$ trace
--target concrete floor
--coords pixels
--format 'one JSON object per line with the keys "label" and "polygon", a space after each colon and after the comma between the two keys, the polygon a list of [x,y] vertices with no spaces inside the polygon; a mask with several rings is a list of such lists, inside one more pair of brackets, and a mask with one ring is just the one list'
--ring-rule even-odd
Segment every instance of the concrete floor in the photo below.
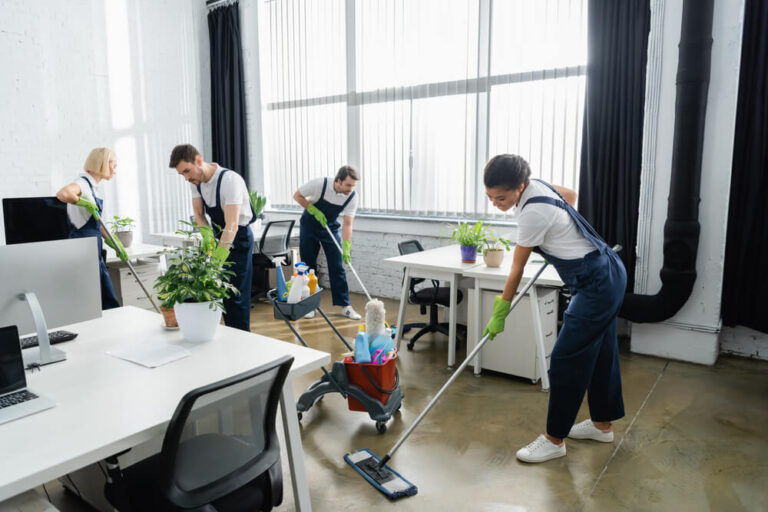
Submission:
{"label": "concrete floor", "polygon": [[[621,361],[626,417],[615,423],[616,439],[613,444],[567,440],[568,456],[538,465],[527,465],[516,460],[515,452],[544,430],[548,396],[529,381],[486,372],[478,379],[468,368],[396,454],[389,465],[420,488],[417,496],[390,502],[344,462],[344,453],[365,447],[382,457],[424,408],[451,373],[446,368],[447,338],[439,334],[422,338],[412,352],[403,352],[398,364],[405,398],[401,411],[393,417],[385,434],[378,434],[366,413],[351,412],[340,395],[330,395],[304,415],[301,425],[308,477],[314,511],[364,510],[521,512],[526,511],[768,511],[768,445],[762,433],[768,424],[768,362],[722,357],[713,368],[629,354],[627,342],[622,342]],[[295,324],[311,347],[330,352],[336,360],[345,349],[319,315]],[[258,303],[252,311],[251,331],[296,343],[285,323],[274,320],[269,303]],[[66,511],[89,510],[55,483],[47,486],[55,505]],[[360,322],[339,317],[327,293],[323,300],[324,310],[344,335],[352,338]],[[287,468],[284,464],[286,491],[282,510],[294,510]],[[317,371],[295,382],[296,396],[322,373]],[[388,320],[395,324],[397,302],[387,300]],[[365,297],[355,296],[352,301],[359,312],[364,310]],[[418,308],[409,306],[407,320],[419,321]],[[577,420],[589,417],[585,402]],[[458,357],[461,362],[465,348],[461,342]]]}

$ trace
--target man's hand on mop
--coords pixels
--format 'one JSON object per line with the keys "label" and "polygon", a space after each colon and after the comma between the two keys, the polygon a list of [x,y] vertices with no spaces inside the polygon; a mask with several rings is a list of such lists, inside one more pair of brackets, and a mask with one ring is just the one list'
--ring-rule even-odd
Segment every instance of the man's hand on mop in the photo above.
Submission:
{"label": "man's hand on mop", "polygon": [[310,204],[307,208],[307,212],[311,214],[321,225],[324,229],[327,225],[327,220],[325,214],[321,211],[314,205]]}
{"label": "man's hand on mop", "polygon": [[342,253],[342,259],[345,264],[350,264],[351,260],[351,253],[350,255],[351,247],[351,241],[349,240],[344,240],[342,243],[343,250]]}
{"label": "man's hand on mop", "polygon": [[[128,261],[128,256],[126,251],[120,240],[116,237],[111,238],[107,237],[103,239],[105,243],[114,250],[119,259],[123,262]],[[111,241],[114,240],[114,243]]]}

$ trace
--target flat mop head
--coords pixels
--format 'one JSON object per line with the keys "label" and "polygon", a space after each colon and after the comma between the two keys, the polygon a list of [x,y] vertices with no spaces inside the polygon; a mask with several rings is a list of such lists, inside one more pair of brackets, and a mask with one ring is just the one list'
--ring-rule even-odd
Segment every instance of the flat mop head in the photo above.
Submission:
{"label": "flat mop head", "polygon": [[405,479],[399,474],[386,465],[379,467],[380,460],[377,456],[367,449],[363,449],[348,454],[344,456],[345,461],[353,467],[359,474],[380,491],[386,495],[391,501],[403,497],[416,495],[418,491],[417,487]]}

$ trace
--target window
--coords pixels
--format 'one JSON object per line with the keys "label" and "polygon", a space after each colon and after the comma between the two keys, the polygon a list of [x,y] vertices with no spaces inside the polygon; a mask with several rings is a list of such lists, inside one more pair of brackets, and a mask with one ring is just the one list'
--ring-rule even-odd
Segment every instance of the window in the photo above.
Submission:
{"label": "window", "polygon": [[292,196],[297,187],[312,178],[333,175],[339,166],[349,163],[361,172],[360,194],[361,211],[429,216],[493,215],[482,185],[481,172],[489,157],[502,152],[517,153],[529,160],[534,175],[575,189],[578,183],[586,65],[586,0],[326,0],[317,3],[300,0],[265,0],[259,4],[260,51],[264,121],[265,181],[274,206],[295,207]]}

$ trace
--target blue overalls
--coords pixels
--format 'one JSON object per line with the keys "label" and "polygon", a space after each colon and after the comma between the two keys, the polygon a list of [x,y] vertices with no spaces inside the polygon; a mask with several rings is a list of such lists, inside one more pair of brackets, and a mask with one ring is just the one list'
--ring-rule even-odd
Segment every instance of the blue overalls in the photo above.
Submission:
{"label": "blue overalls", "polygon": [[[327,230],[310,214],[305,210],[300,219],[300,256],[310,269],[317,269],[317,257],[321,243],[325,254],[329,271],[329,276],[332,294],[333,306],[346,306],[350,305],[348,286],[341,253],[330,237]],[[325,178],[319,200],[313,205],[325,215],[327,223],[340,247],[342,245],[337,217],[349,203],[355,195],[354,190],[342,205],[335,205],[324,199],[328,178]]]}
{"label": "blue overalls", "polygon": [[[223,301],[225,312],[223,316],[225,325],[245,331],[250,331],[250,304],[252,271],[253,235],[249,225],[239,226],[226,261],[233,263],[225,268],[235,273],[228,281],[240,291],[239,295],[231,294],[229,298]],[[222,168],[220,172],[216,187],[216,206],[212,207],[206,204],[199,184],[197,189],[205,208],[205,212],[209,215],[216,238],[220,238],[222,229],[226,224],[224,211],[221,205],[221,198],[220,191],[222,179],[226,172],[234,172],[230,170]],[[252,218],[249,224],[255,220],[256,216],[251,205]]]}
{"label": "blue overalls", "polygon": [[[74,226],[68,218],[67,219],[69,226],[69,238],[97,237],[100,280],[102,310],[120,307],[120,304],[117,298],[102,255],[103,241],[99,222],[92,215],[85,224],[79,229]],[[85,179],[91,190],[91,194],[97,206],[100,216],[103,210],[103,199],[97,198],[93,187],[89,180]]]}
{"label": "blue overalls", "polygon": [[537,247],[532,249],[554,265],[564,283],[571,289],[571,301],[564,314],[564,321],[551,355],[550,368],[550,392],[547,422],[547,434],[559,438],[567,437],[583,400],[584,393],[588,391],[588,401],[591,419],[598,422],[613,421],[624,416],[616,327],[616,319],[626,290],[626,271],[619,257],[602,239],[583,217],[549,184],[537,179],[556,193],[560,199],[543,196],[532,197],[523,206],[534,203],[544,203],[565,209],[580,231],[597,249],[580,259],[566,260],[547,254]]}

